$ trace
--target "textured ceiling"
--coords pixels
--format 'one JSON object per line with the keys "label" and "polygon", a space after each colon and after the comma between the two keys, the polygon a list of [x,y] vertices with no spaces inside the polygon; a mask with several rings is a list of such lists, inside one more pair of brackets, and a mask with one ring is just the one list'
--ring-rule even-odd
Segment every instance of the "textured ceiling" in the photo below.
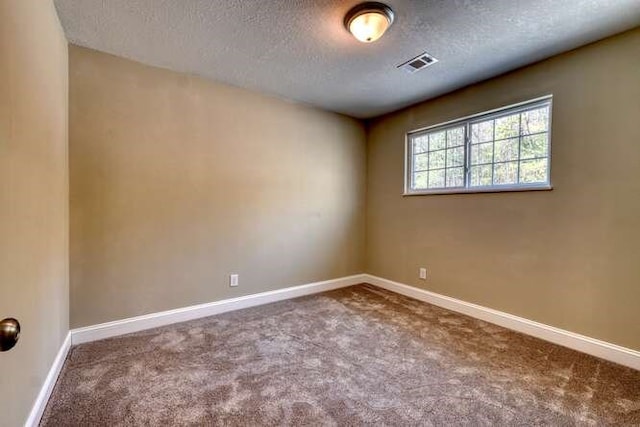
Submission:
{"label": "textured ceiling", "polygon": [[[396,21],[382,39],[372,44],[358,43],[342,26],[343,15],[358,0],[55,0],[69,42],[152,65],[194,74],[361,118],[368,118],[395,110],[640,25],[640,0],[386,0],[396,13]],[[424,51],[434,55],[440,62],[415,74],[396,69],[397,65]]]}

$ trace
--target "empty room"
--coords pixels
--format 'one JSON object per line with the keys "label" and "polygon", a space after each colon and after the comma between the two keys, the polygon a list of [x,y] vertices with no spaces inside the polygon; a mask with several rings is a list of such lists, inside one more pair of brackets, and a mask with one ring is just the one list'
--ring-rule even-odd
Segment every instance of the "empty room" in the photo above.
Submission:
{"label": "empty room", "polygon": [[0,0],[0,427],[73,426],[640,426],[640,0],[385,0],[379,3],[354,0]]}

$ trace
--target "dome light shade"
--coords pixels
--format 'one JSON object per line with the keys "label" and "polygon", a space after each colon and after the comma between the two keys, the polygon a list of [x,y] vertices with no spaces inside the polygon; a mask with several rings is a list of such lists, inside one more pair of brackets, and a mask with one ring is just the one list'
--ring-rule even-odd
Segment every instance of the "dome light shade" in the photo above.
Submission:
{"label": "dome light shade", "polygon": [[394,21],[394,14],[391,8],[383,3],[373,2],[368,2],[357,5],[349,11],[345,17],[344,24],[348,31],[358,40],[365,43],[373,42],[377,40],[381,37]]}

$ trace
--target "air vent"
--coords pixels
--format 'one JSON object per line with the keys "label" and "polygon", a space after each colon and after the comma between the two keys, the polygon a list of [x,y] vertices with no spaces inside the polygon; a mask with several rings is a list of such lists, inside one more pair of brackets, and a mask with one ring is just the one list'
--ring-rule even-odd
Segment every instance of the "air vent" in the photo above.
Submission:
{"label": "air vent", "polygon": [[434,64],[439,61],[434,57],[425,52],[413,58],[396,67],[402,69],[410,73],[414,73],[427,67],[430,65]]}

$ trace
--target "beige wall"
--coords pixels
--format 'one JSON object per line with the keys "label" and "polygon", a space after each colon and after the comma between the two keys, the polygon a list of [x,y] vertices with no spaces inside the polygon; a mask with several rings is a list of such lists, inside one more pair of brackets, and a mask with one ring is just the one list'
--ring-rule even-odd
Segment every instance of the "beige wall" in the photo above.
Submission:
{"label": "beige wall", "polygon": [[[364,220],[366,147],[364,126],[352,119],[178,73],[151,67],[87,49],[70,46],[71,283],[71,324],[75,327],[358,273],[364,268]],[[227,274],[240,273],[240,287],[228,288]]]}
{"label": "beige wall", "polygon": [[0,353],[0,425],[5,426],[18,426],[23,424],[60,346],[68,332],[68,174],[67,151],[68,71],[67,43],[63,34],[52,2],[39,0],[1,0],[0,5],[0,319],[11,316],[18,318],[22,325],[22,336],[16,347],[7,353]]}
{"label": "beige wall", "polygon": [[[367,249],[367,271],[373,274],[640,350],[640,30],[635,30],[376,120],[370,125],[368,147]],[[403,183],[404,135],[409,130],[545,95],[553,93],[552,168],[553,191],[539,192],[402,197]],[[417,279],[420,266],[428,267],[430,276],[427,282]]]}

